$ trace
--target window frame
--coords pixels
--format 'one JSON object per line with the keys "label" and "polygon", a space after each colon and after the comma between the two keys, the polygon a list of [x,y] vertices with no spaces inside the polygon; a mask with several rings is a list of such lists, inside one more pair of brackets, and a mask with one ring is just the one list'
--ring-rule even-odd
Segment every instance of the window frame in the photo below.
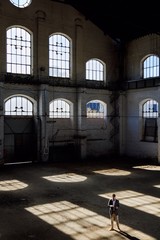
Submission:
{"label": "window frame", "polygon": [[89,59],[86,63],[85,68],[85,75],[86,80],[91,81],[97,81],[104,82],[105,76],[105,66],[104,62],[103,62],[99,59],[95,58],[91,58],[93,59]]}
{"label": "window frame", "polygon": [[[158,125],[157,121],[158,117],[158,102],[156,100],[152,99],[147,99],[143,102],[142,107],[142,141],[151,142],[157,142],[158,140]],[[156,108],[153,106],[156,105]]]}
{"label": "window frame", "polygon": [[22,4],[22,3],[19,2],[24,2],[24,1],[24,0],[16,0],[18,1],[14,0],[9,0],[11,3],[12,4],[16,7],[19,8],[25,8],[29,6],[32,2],[32,0],[25,0],[25,1],[26,2]]}
{"label": "window frame", "polygon": [[[32,117],[34,114],[34,105],[32,101],[27,97],[22,95],[15,95],[11,96],[6,99],[5,98],[4,105],[4,114],[5,116],[16,117]],[[26,101],[26,103],[29,103],[31,107],[31,109],[29,112],[27,108],[27,110],[22,110],[27,107],[25,106],[24,105],[24,101]],[[10,105],[10,110],[6,111],[6,106],[7,108],[6,104],[11,105],[13,105],[11,106]],[[6,112],[15,113],[17,114],[6,114]],[[16,106],[16,104],[22,104],[22,106]],[[14,100],[14,98],[16,103],[11,102]],[[14,111],[12,108],[15,104]],[[18,108],[21,111],[17,111]],[[18,101],[20,103],[17,103],[17,99]],[[19,97],[19,101],[18,99]],[[10,104],[9,102],[10,100]]]}
{"label": "window frame", "polygon": [[[56,98],[58,99],[53,99],[53,100],[49,102],[49,118],[52,119],[70,119],[71,117],[71,104],[68,100],[61,98]],[[61,111],[58,112],[56,111],[54,111],[54,103],[57,104],[58,104],[58,100],[60,103],[61,107],[55,108],[58,109],[58,108],[61,109]],[[63,107],[62,108],[63,104],[65,105],[64,107],[68,107],[68,110],[65,110],[65,114],[64,111],[62,111]],[[54,112],[57,112],[57,114],[56,116],[56,113]],[[51,109],[52,106],[52,111]]]}
{"label": "window frame", "polygon": [[[86,117],[89,119],[95,119],[93,118],[100,119],[105,118],[107,115],[107,105],[106,103],[102,101],[97,99],[95,99],[88,101],[86,104]],[[99,103],[101,110],[103,107],[103,111],[98,112],[97,113],[95,108],[94,110],[94,106],[93,104],[93,109],[91,109],[89,113],[87,105],[91,103],[92,104],[97,103]]]}
{"label": "window frame", "polygon": [[[154,54],[151,54],[147,56],[142,60],[141,66],[142,64],[142,78],[145,79],[151,78],[155,78],[160,76],[160,60],[159,56],[158,56]],[[145,65],[147,66],[144,66]]]}
{"label": "window frame", "polygon": [[[33,43],[33,36],[31,32],[23,26],[15,25],[14,26],[10,26],[6,31],[6,69],[7,73],[19,74],[26,75],[32,75],[33,71],[32,64],[33,66],[33,49],[32,45]],[[19,33],[18,37],[17,37],[16,33],[17,31],[21,33],[25,37],[23,41],[22,42],[22,37]],[[11,34],[10,38],[7,36]],[[19,40],[15,40],[17,39],[15,38],[19,38]],[[15,51],[13,48],[14,45]],[[13,33],[13,38],[12,36]],[[21,49],[23,48],[24,50]]]}
{"label": "window frame", "polygon": [[[49,77],[60,78],[66,79],[71,78],[71,58],[72,54],[71,49],[71,39],[66,35],[62,33],[56,32],[58,33],[54,33],[49,36]],[[61,38],[60,40],[65,42],[67,44],[63,46],[62,42],[57,42],[55,38],[57,37],[57,38]],[[59,55],[63,56],[63,52],[64,53],[64,57],[63,58],[58,56],[58,57],[55,58],[55,54],[57,55],[58,53],[59,50]],[[58,65],[57,66],[55,69],[54,64]],[[64,68],[60,66],[63,64],[64,64]],[[53,43],[56,41],[56,44]],[[52,44],[51,42],[52,40]],[[68,53],[67,51],[68,49]],[[54,51],[55,53],[53,53]]]}

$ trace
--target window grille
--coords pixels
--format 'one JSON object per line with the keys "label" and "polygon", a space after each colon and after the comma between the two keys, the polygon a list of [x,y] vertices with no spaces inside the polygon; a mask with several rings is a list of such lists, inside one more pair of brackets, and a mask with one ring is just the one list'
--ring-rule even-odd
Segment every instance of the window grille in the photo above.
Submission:
{"label": "window grille", "polygon": [[105,111],[104,106],[106,106],[99,101],[97,100],[93,100],[89,102],[88,102],[86,106],[87,114],[87,118],[104,118],[105,114]]}
{"label": "window grille", "polygon": [[66,101],[59,99],[57,100],[55,100],[50,103],[49,108],[49,117],[52,118],[70,118],[70,106]]}
{"label": "window grille", "polygon": [[89,60],[86,64],[86,80],[92,80],[103,81],[104,79],[104,66],[100,61],[93,59]]}
{"label": "window grille", "polygon": [[30,5],[31,4],[31,0],[10,0],[10,2],[14,5],[19,8],[24,8]]}
{"label": "window grille", "polygon": [[159,75],[159,57],[158,57],[154,55],[151,56],[148,57],[148,59],[147,57],[143,63],[143,78],[145,78],[158,77]]}
{"label": "window grille", "polygon": [[24,97],[18,96],[14,96],[16,97],[12,97],[8,99],[5,103],[5,115],[20,116],[32,116],[33,114],[33,105],[31,101]]}
{"label": "window grille", "polygon": [[27,31],[22,28],[17,27],[13,27],[7,30],[7,72],[19,74],[31,74],[31,36]]}
{"label": "window grille", "polygon": [[148,101],[144,103],[142,110],[143,112],[142,111],[142,116],[145,118],[157,118],[158,116],[158,103],[154,100],[148,100]]}
{"label": "window grille", "polygon": [[60,34],[55,34],[49,37],[49,76],[55,77],[68,78],[70,77],[70,41],[64,36]]}
{"label": "window grille", "polygon": [[148,100],[148,101],[144,103],[142,110],[142,115],[144,119],[144,140],[147,141],[157,141],[157,135],[158,127],[157,123],[158,113],[158,102],[157,102],[154,100]]}

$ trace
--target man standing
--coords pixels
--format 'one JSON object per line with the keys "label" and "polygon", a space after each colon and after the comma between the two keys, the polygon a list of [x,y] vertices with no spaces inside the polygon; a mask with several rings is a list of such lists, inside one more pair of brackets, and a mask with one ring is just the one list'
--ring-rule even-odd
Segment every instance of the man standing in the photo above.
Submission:
{"label": "man standing", "polygon": [[119,201],[120,200],[116,199],[116,194],[112,194],[112,198],[108,201],[109,212],[111,221],[111,229],[109,230],[114,230],[114,221],[116,221],[117,227],[120,231],[119,222],[119,218],[118,214],[119,206]]}

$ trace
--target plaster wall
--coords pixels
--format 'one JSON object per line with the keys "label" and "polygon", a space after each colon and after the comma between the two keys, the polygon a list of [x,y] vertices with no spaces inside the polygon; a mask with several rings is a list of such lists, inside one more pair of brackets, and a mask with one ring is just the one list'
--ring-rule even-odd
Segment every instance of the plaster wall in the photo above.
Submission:
{"label": "plaster wall", "polygon": [[[28,98],[33,102],[34,112],[34,118],[37,134],[37,146],[38,155],[45,154],[42,158],[47,159],[49,148],[53,141],[57,144],[66,144],[70,142],[81,146],[80,154],[83,156],[97,156],[106,155],[113,146],[109,138],[111,127],[107,115],[111,113],[110,98],[110,93],[105,87],[109,81],[117,81],[119,68],[117,50],[115,42],[84,16],[75,9],[69,5],[48,0],[34,0],[27,8],[17,8],[9,1],[2,1],[0,7],[0,17],[1,21],[0,30],[0,74],[6,74],[6,31],[11,27],[16,26],[24,28],[31,34],[32,48],[32,68],[31,75],[40,82],[26,82],[21,83],[21,81],[14,83],[4,82],[2,76],[2,88],[1,101],[4,111],[4,104],[5,100],[12,96],[24,96]],[[52,84],[48,84],[48,78],[51,83],[54,81],[59,81],[59,79],[49,79],[49,36],[55,33],[61,33],[68,37],[71,42],[71,71],[68,86],[52,86]],[[89,88],[77,87],[86,83],[85,69],[87,60],[95,58],[103,62],[106,66],[105,71],[104,88],[98,89],[93,87]],[[49,104],[53,99],[64,99],[70,103],[71,109],[71,119],[49,119]],[[98,100],[102,101],[106,104],[106,116],[102,119],[90,119],[86,118],[86,103],[91,100]],[[4,120],[2,117],[0,128],[4,129]],[[4,143],[3,130],[1,137]],[[80,135],[80,139],[76,138]]]}
{"label": "plaster wall", "polygon": [[138,80],[142,79],[142,62],[144,58],[152,54],[157,54],[155,55],[160,56],[160,36],[157,34],[151,34],[135,40],[134,40],[127,44],[125,54],[125,76],[127,80]]}
{"label": "plaster wall", "polygon": [[125,136],[126,142],[125,147],[127,156],[133,156],[143,158],[157,158],[158,150],[158,143],[156,142],[147,142],[143,141],[143,136],[142,138],[143,133],[142,114],[142,104],[149,99],[151,99],[156,100],[160,105],[160,88],[148,88],[146,89],[139,89],[127,91],[126,100],[126,116],[124,116],[126,119],[125,133],[126,137]]}
{"label": "plaster wall", "polygon": [[[61,146],[71,144],[80,146],[79,155],[83,158],[92,156],[93,157],[106,156],[115,149],[114,139],[111,138],[117,127],[118,131],[117,137],[119,148],[115,150],[122,155],[149,158],[155,158],[160,155],[159,136],[158,137],[158,142],[146,142],[142,141],[142,121],[140,109],[140,104],[147,99],[154,99],[160,104],[159,85],[149,88],[130,89],[118,90],[116,94],[107,88],[109,82],[117,84],[120,82],[129,81],[142,80],[142,62],[145,57],[153,54],[160,55],[160,36],[156,34],[152,34],[126,43],[123,54],[118,52],[118,43],[105,34],[82,14],[69,5],[59,2],[47,0],[35,0],[27,7],[22,9],[16,7],[9,1],[2,0],[0,6],[0,105],[0,162],[3,157],[4,139],[4,104],[5,100],[12,96],[25,96],[32,101],[34,109],[34,119],[37,136],[37,156],[42,155],[43,160],[48,159],[49,148],[53,145]],[[32,50],[32,63],[31,76],[37,81],[29,82],[18,82],[15,75],[16,82],[5,82],[4,78],[7,74],[6,63],[6,30],[14,26],[24,27],[31,34]],[[49,76],[49,36],[55,33],[64,34],[71,41],[71,57],[70,74],[69,79],[65,79],[60,86],[54,85],[54,81],[59,82],[59,78],[56,79]],[[86,74],[85,72],[87,60],[97,58],[104,63],[105,71],[104,85],[99,88],[91,82],[91,86],[86,87]],[[53,119],[49,118],[49,103],[55,99],[64,99],[71,105],[71,115],[70,119]],[[92,100],[98,100],[103,102],[106,107],[106,114],[104,118],[96,119],[87,118],[86,111],[86,104]],[[123,59],[121,63],[119,56],[123,56]],[[160,130],[158,118],[158,132]],[[113,86],[118,89],[117,85]],[[123,73],[120,77],[120,72]],[[117,94],[117,99],[114,98]]]}
{"label": "plaster wall", "polygon": [[[12,26],[20,26],[25,28],[32,34],[33,42],[33,70],[32,74],[35,75],[48,76],[48,39],[51,34],[56,33],[62,33],[69,37],[72,43],[72,69],[71,78],[74,82],[78,74],[83,78],[79,81],[83,81],[85,77],[85,63],[91,58],[98,58],[108,65],[106,71],[107,72],[106,77],[107,81],[114,79],[118,76],[118,63],[117,54],[114,41],[104,33],[90,21],[85,19],[85,17],[72,7],[66,4],[56,2],[48,0],[34,0],[27,8],[17,8],[9,1],[2,1],[0,8],[1,25],[0,32],[1,47],[0,56],[1,61],[0,68],[0,72],[6,72],[6,30]],[[46,70],[40,71],[41,66]]]}

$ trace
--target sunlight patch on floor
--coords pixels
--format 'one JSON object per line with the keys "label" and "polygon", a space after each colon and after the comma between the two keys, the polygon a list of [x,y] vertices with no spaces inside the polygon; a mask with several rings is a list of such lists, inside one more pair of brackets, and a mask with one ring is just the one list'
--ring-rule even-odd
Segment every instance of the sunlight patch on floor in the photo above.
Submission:
{"label": "sunlight patch on floor", "polygon": [[88,178],[87,177],[73,173],[67,173],[58,175],[51,176],[47,176],[43,177],[44,179],[54,182],[79,182],[84,181]]}
{"label": "sunlight patch on floor", "polygon": [[107,218],[97,214],[97,213],[89,210],[67,201],[61,201],[57,202],[40,205],[36,205],[31,207],[26,208],[26,210],[52,226],[65,234],[70,236],[72,239],[79,240],[90,240],[107,239],[111,239],[116,240],[118,235],[119,236],[121,235],[127,237],[127,239],[134,239],[135,235],[142,237],[136,239],[157,240],[143,233],[130,228],[127,226],[120,226],[123,228],[123,232],[113,231],[109,231],[110,224],[110,220]]}
{"label": "sunlight patch on floor", "polygon": [[0,191],[12,191],[20,189],[26,188],[28,185],[20,181],[14,179],[12,180],[6,180],[0,181]]}
{"label": "sunlight patch on floor", "polygon": [[93,172],[100,174],[106,175],[121,176],[128,175],[131,173],[128,171],[122,170],[115,168],[109,168],[111,169],[98,170]]}
{"label": "sunlight patch on floor", "polygon": [[[155,197],[137,192],[129,190],[124,190],[126,191],[122,191],[116,192],[117,198],[120,200],[121,204],[134,208],[143,212],[147,213],[160,217],[160,199]],[[100,196],[110,199],[113,193],[108,193],[106,194],[101,194]]]}
{"label": "sunlight patch on floor", "polygon": [[155,186],[153,187],[160,188],[160,185],[153,185]]}
{"label": "sunlight patch on floor", "polygon": [[153,171],[160,171],[160,166],[152,165],[142,165],[140,166],[134,166],[133,168],[137,169],[141,169]]}

